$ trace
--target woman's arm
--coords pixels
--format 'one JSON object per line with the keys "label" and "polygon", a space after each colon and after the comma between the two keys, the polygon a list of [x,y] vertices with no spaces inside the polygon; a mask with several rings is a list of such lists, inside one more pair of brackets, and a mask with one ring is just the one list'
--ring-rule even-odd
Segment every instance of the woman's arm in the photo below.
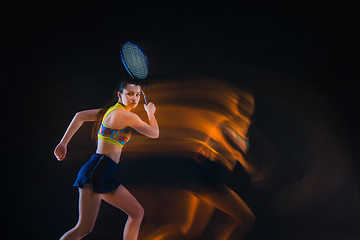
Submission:
{"label": "woman's arm", "polygon": [[129,113],[126,118],[127,125],[131,127],[140,133],[148,137],[153,138],[158,138],[159,134],[159,128],[154,114],[156,110],[155,105],[151,102],[147,104],[149,105],[144,105],[144,107],[147,113],[149,121],[149,124],[148,124],[140,119],[137,115],[133,113]]}
{"label": "woman's arm", "polygon": [[73,136],[85,121],[95,121],[97,115],[100,110],[101,109],[95,109],[91,110],[87,110],[76,113],[66,131],[63,137],[58,145],[55,149],[54,153],[58,160],[62,160],[65,158],[67,145]]}

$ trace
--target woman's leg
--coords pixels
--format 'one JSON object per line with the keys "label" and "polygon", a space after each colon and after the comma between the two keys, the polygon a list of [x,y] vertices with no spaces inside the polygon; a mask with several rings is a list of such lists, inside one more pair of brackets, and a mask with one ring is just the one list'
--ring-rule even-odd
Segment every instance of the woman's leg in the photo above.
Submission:
{"label": "woman's leg", "polygon": [[73,228],[64,234],[61,238],[61,240],[76,240],[82,238],[92,231],[94,225],[97,217],[101,201],[101,197],[100,194],[93,193],[87,184],[83,189],[79,188],[79,217],[77,225]]}
{"label": "woman's leg", "polygon": [[136,240],[138,237],[140,227],[144,214],[144,210],[132,194],[121,184],[116,190],[109,193],[101,194],[103,200],[125,212],[128,216],[128,218],[124,229],[123,240]]}

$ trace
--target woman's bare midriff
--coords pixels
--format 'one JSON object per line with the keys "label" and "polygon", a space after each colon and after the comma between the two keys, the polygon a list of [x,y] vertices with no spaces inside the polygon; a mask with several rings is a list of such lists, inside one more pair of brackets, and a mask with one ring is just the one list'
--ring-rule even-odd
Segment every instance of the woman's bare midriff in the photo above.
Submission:
{"label": "woman's bare midriff", "polygon": [[122,150],[122,147],[117,146],[113,144],[99,139],[98,141],[96,153],[102,154],[105,155],[113,160],[114,162],[119,163]]}

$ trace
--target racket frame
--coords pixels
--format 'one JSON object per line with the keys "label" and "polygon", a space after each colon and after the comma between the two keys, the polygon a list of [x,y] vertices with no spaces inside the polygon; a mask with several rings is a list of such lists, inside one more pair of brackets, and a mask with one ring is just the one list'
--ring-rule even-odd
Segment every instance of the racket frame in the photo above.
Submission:
{"label": "racket frame", "polygon": [[[149,63],[147,58],[146,56],[140,47],[136,44],[132,42],[128,41],[128,42],[123,43],[120,48],[120,54],[122,62],[126,70],[130,75],[132,78],[142,80],[146,79],[149,75],[150,71]],[[134,46],[139,50],[145,61],[147,69],[147,73],[145,78],[139,78],[133,75],[127,65],[125,60],[123,52],[123,48],[125,45],[126,44],[130,44]],[[147,100],[145,95],[143,91],[143,90],[140,91],[142,92],[144,99],[146,106],[147,104]]]}
{"label": "racket frame", "polygon": [[[128,41],[129,42],[126,42],[121,45],[120,52],[121,59],[125,68],[132,78],[133,78],[137,79],[142,80],[146,79],[149,75],[150,71],[149,63],[147,58],[143,51],[142,50],[139,46],[132,42]],[[125,45],[126,44],[130,44],[136,47],[140,52],[145,60],[146,65],[148,73],[147,73],[145,78],[139,78],[133,75],[127,65],[125,60],[123,52],[123,48]]]}

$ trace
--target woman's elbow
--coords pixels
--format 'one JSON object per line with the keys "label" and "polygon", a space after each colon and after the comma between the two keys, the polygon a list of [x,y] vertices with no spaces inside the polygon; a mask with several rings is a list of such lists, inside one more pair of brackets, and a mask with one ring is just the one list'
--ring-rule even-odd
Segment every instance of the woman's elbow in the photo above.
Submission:
{"label": "woman's elbow", "polygon": [[84,121],[84,117],[82,112],[77,112],[74,117],[76,119],[82,121]]}
{"label": "woman's elbow", "polygon": [[159,137],[159,136],[160,135],[158,133],[153,135],[149,138],[155,139]]}
{"label": "woman's elbow", "polygon": [[159,131],[156,131],[152,133],[149,137],[154,139],[159,137]]}
{"label": "woman's elbow", "polygon": [[97,114],[98,113],[93,111],[95,110],[84,110],[86,111],[81,111],[76,113],[75,116],[75,118],[83,122],[88,121],[96,121]]}

